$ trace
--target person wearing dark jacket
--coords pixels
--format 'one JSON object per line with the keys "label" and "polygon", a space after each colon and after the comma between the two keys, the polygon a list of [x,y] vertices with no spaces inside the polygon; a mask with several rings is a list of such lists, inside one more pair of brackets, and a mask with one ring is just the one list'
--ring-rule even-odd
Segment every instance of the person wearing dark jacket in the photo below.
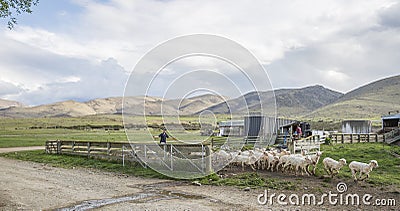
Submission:
{"label": "person wearing dark jacket", "polygon": [[165,128],[161,134],[159,134],[160,140],[160,144],[166,144],[166,141],[168,137],[169,139],[168,133],[167,135]]}

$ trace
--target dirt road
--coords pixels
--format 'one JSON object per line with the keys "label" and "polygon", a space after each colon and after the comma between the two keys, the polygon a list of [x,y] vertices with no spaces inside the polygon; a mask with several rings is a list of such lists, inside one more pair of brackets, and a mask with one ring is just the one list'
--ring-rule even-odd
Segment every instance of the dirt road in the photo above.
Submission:
{"label": "dirt road", "polygon": [[[41,164],[0,158],[0,210],[31,209],[35,210],[46,209],[57,209],[62,208],[80,210],[94,209],[107,210],[244,210],[293,209],[307,210],[312,209],[360,209],[369,210],[377,207],[358,206],[354,207],[321,205],[317,207],[313,206],[292,206],[275,204],[271,205],[261,205],[256,201],[259,194],[264,193],[264,189],[252,189],[248,191],[233,187],[215,186],[195,186],[189,182],[153,179],[147,179],[100,171],[95,171],[87,169],[66,169],[56,168]],[[301,182],[298,194],[312,192],[318,193],[330,191],[335,184],[322,186],[318,178],[304,178],[300,180],[294,177],[292,180]],[[365,187],[360,191],[370,191],[376,196],[392,198],[399,197],[399,193],[386,189],[371,190]],[[294,191],[273,191],[277,194],[283,193],[288,196]],[[395,206],[388,209],[396,210],[400,206]],[[354,184],[348,188],[355,188]]]}
{"label": "dirt road", "polygon": [[[155,179],[146,179],[104,172],[96,172],[86,169],[64,169],[51,167],[41,164],[0,158],[0,210],[29,209],[39,210],[40,209],[52,209],[61,208],[82,209],[97,208],[115,210],[115,209],[124,210],[141,210],[145,209],[152,210],[160,209],[167,210],[217,210],[233,208],[247,209],[251,209],[257,206],[256,198],[253,199],[254,203],[249,203],[250,197],[246,200],[237,200],[242,199],[245,194],[242,190],[237,190],[229,197],[225,199],[213,198],[213,195],[226,194],[227,188],[211,187],[200,187],[194,186],[188,183]],[[90,202],[83,202],[89,200],[95,200]]]}

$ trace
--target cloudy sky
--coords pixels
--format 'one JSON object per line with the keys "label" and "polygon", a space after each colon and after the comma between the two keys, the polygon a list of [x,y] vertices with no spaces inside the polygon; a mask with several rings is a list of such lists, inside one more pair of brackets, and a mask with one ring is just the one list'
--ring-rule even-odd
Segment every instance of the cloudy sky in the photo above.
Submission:
{"label": "cloudy sky", "polygon": [[[18,23],[12,31],[7,28],[7,20],[0,20],[0,98],[19,101],[27,105],[35,105],[72,99],[82,101],[97,98],[123,95],[124,87],[129,75],[143,55],[161,43],[178,36],[201,33],[219,35],[233,40],[250,50],[265,68],[274,88],[299,87],[318,84],[342,92],[346,92],[362,85],[378,79],[399,74],[400,60],[400,4],[393,0],[366,0],[288,1],[233,1],[173,0],[169,1],[141,0],[134,1],[118,0],[101,1],[91,0],[40,0],[39,5],[33,8],[33,14],[17,16]],[[163,95],[155,91],[154,95]]]}

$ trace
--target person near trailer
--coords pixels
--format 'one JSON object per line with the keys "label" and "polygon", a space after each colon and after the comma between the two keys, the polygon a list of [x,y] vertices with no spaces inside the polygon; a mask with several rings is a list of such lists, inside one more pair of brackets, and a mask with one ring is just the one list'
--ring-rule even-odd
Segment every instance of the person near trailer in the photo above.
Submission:
{"label": "person near trailer", "polygon": [[297,125],[296,132],[298,140],[299,139],[302,137],[302,130],[300,126],[301,125]]}

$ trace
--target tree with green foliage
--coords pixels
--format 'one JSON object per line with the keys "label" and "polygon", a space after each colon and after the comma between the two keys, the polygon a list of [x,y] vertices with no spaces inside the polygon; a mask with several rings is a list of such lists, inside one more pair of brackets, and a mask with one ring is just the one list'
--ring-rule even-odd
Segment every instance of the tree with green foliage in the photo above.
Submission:
{"label": "tree with green foliage", "polygon": [[17,25],[17,20],[15,16],[24,13],[32,13],[31,6],[36,6],[39,2],[39,0],[0,0],[0,17],[3,18],[9,18],[8,23],[8,28],[11,29],[13,28],[16,23]]}

